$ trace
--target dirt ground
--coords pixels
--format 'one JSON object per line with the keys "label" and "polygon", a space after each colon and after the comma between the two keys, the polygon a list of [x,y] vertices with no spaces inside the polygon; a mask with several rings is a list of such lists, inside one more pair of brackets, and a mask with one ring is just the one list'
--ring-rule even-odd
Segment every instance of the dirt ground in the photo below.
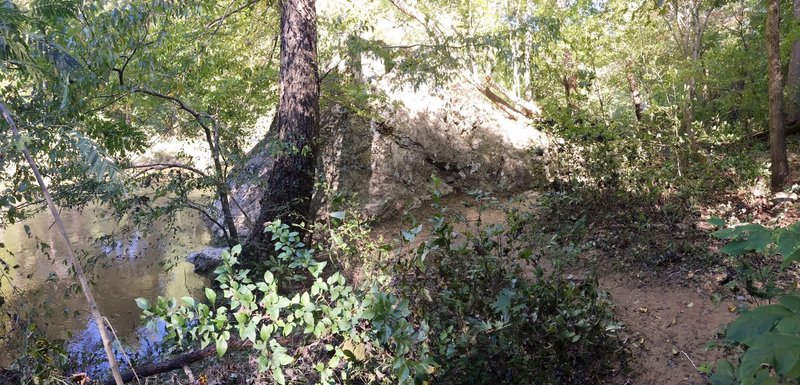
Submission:
{"label": "dirt ground", "polygon": [[[624,325],[619,337],[631,355],[626,370],[608,380],[608,384],[619,385],[642,384],[708,384],[707,377],[697,369],[705,366],[713,368],[715,362],[723,356],[722,350],[709,347],[724,332],[724,326],[735,318],[736,300],[734,295],[714,295],[720,287],[711,274],[676,269],[669,276],[657,275],[639,268],[621,269],[614,267],[608,255],[595,255],[594,261],[609,261],[598,268],[600,287],[610,293],[615,306],[615,317]],[[461,215],[473,224],[478,219],[478,212],[474,206],[474,200],[466,194],[456,192],[444,198],[441,203],[451,213]],[[401,215],[378,225],[374,230],[388,239],[408,226]],[[505,215],[502,210],[495,208],[487,208],[479,214],[484,224],[503,222]],[[512,205],[521,210],[537,210],[538,194],[531,193]],[[434,211],[428,202],[419,202],[409,214],[422,221]],[[590,252],[604,254],[599,249]],[[456,231],[463,231],[463,227],[456,227]]]}
{"label": "dirt ground", "polygon": [[600,278],[601,288],[609,292],[615,304],[615,314],[623,324],[623,341],[631,353],[629,373],[613,380],[613,384],[707,384],[707,378],[696,369],[705,363],[712,364],[723,356],[719,350],[707,348],[708,343],[713,341],[724,325],[732,321],[736,315],[731,310],[735,303],[724,299],[714,304],[711,293],[694,282],[671,283],[655,280],[640,279],[623,272],[615,272]]}

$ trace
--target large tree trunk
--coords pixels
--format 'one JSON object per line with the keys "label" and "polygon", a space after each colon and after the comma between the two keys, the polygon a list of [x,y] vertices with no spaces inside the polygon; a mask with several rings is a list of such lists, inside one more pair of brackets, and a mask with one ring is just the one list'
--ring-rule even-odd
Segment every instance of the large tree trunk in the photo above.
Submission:
{"label": "large tree trunk", "polygon": [[779,41],[779,0],[768,0],[766,30],[769,84],[769,121],[771,164],[771,187],[773,191],[779,191],[783,189],[786,183],[788,174],[788,165],[786,149],[783,106],[782,80]]}
{"label": "large tree trunk", "polygon": [[275,160],[273,168],[268,177],[259,215],[250,238],[251,246],[257,250],[269,242],[263,233],[265,223],[278,219],[287,224],[295,224],[309,220],[311,199],[314,185],[319,119],[319,80],[317,60],[317,38],[315,0],[282,0],[281,5],[281,33],[280,76],[281,94],[278,109],[278,145],[273,148]]}
{"label": "large tree trunk", "polygon": [[[793,42],[786,82],[787,99],[786,114],[786,121],[791,124],[800,122],[800,39],[795,39]],[[800,22],[800,0],[794,0],[793,5],[793,22],[796,23]]]}

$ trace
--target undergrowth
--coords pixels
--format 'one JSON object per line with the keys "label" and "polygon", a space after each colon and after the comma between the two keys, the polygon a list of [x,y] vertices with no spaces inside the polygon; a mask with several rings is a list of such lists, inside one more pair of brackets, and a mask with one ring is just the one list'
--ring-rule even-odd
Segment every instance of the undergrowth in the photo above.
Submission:
{"label": "undergrowth", "polygon": [[[216,344],[218,352],[224,352],[231,341],[244,341],[274,383],[427,383],[460,384],[489,383],[596,384],[624,365],[624,354],[614,333],[621,327],[612,319],[612,303],[605,292],[599,291],[593,274],[584,280],[567,279],[560,270],[545,269],[533,252],[533,246],[523,230],[527,217],[512,210],[505,224],[466,223],[439,204],[439,192],[434,193],[432,202],[437,212],[426,221],[402,232],[395,248],[372,241],[363,220],[352,211],[336,211],[326,223],[313,229],[321,241],[313,247],[304,244],[285,224],[275,223],[268,226],[277,250],[269,257],[270,269],[264,276],[255,277],[237,267],[236,248],[215,273],[221,291],[207,289],[205,301],[188,298],[174,300],[159,298],[152,303],[142,299],[139,303],[149,318],[165,320],[176,343],[205,345]],[[490,200],[483,194],[477,197],[479,206]]]}

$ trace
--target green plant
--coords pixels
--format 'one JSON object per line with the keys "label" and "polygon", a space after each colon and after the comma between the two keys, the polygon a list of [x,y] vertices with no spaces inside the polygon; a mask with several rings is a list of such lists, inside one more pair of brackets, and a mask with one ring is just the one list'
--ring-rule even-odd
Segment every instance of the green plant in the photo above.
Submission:
{"label": "green plant", "polygon": [[[741,347],[743,352],[737,365],[724,360],[717,363],[716,372],[709,378],[714,385],[748,384],[777,384],[796,383],[800,378],[800,297],[793,295],[784,295],[779,298],[778,303],[761,306],[743,313],[727,327],[726,338],[732,343]],[[800,222],[785,228],[769,229],[757,224],[748,224],[719,230],[711,234],[718,238],[730,240],[720,251],[735,257],[739,257],[749,252],[764,254],[780,253],[784,260],[779,268],[784,268],[796,260],[800,259]],[[722,220],[712,218],[711,223],[721,227],[725,224]],[[774,283],[775,270],[768,270],[769,280]],[[772,290],[767,292],[771,298],[778,292],[771,283]]]}
{"label": "green plant", "polygon": [[[407,303],[375,287],[365,293],[347,285],[344,276],[337,272],[324,277],[323,272],[327,263],[315,261],[311,250],[300,241],[299,234],[280,222],[273,222],[267,226],[275,246],[273,271],[267,271],[260,280],[252,281],[247,270],[237,269],[240,246],[233,247],[230,253],[223,253],[223,264],[214,271],[224,300],[218,302],[217,293],[208,287],[205,292],[209,305],[187,296],[179,300],[159,298],[152,304],[145,299],[138,299],[137,304],[148,318],[165,320],[170,337],[182,344],[198,341],[202,347],[215,343],[219,355],[225,354],[233,335],[258,353],[259,370],[270,372],[275,382],[286,383],[285,368],[296,363],[298,356],[313,356],[317,361],[306,365],[313,370],[303,373],[307,382],[332,383],[361,376],[371,380],[392,378],[401,384],[420,383],[434,365],[425,351],[426,328],[424,324],[416,327],[408,319]],[[306,278],[307,288],[285,295],[282,290],[286,278],[295,283],[302,276]],[[287,340],[304,341],[288,347],[283,345]]]}

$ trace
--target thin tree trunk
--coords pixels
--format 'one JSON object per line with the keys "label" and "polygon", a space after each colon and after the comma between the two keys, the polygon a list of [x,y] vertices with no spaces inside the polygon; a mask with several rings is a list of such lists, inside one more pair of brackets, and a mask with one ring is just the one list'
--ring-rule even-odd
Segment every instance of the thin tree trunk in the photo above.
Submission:
{"label": "thin tree trunk", "polygon": [[575,65],[572,54],[569,50],[565,50],[563,54],[563,61],[564,69],[566,72],[562,80],[565,91],[566,106],[568,111],[571,113],[576,112],[577,104],[572,97],[577,91],[578,81],[575,69]]}
{"label": "thin tree trunk", "polygon": [[269,243],[263,232],[265,223],[278,219],[287,224],[295,224],[309,220],[312,194],[314,186],[319,124],[319,80],[317,58],[317,38],[315,0],[283,0],[281,4],[281,34],[280,73],[281,95],[278,110],[278,145],[273,168],[267,177],[266,189],[261,201],[260,213],[250,240],[251,246],[257,249]]}
{"label": "thin tree trunk", "polygon": [[779,0],[768,0],[766,28],[769,83],[769,120],[771,167],[771,191],[781,191],[787,182],[788,172],[788,164],[786,148],[783,109],[782,76],[781,71],[779,39]]}
{"label": "thin tree trunk", "polygon": [[123,385],[123,383],[118,364],[115,357],[110,339],[107,333],[106,327],[104,319],[94,298],[89,284],[81,265],[74,252],[68,235],[59,213],[57,209],[35,161],[26,147],[21,140],[18,130],[14,122],[10,112],[4,104],[0,101],[0,111],[11,128],[14,140],[21,144],[23,154],[29,165],[41,189],[48,207],[52,214],[57,228],[65,242],[65,249],[69,263],[74,270],[90,309],[90,312],[98,330],[100,335],[114,381],[118,385]]}
{"label": "thin tree trunk", "polygon": [[[789,62],[789,67],[787,72],[786,87],[788,98],[786,108],[786,121],[791,124],[800,122],[800,39],[794,39]],[[793,5],[793,22],[796,23],[800,22],[800,0],[794,0]]]}
{"label": "thin tree trunk", "polygon": [[635,114],[637,121],[640,122],[642,121],[642,103],[638,85],[634,76],[632,72],[627,72],[627,80],[628,82]]}

